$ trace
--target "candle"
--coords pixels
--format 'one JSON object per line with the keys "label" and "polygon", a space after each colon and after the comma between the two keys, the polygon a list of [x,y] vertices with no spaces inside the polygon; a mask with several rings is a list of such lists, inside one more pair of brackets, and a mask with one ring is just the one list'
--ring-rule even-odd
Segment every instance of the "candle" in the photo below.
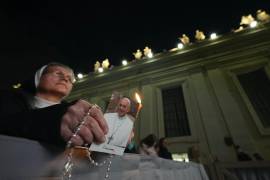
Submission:
{"label": "candle", "polygon": [[142,107],[141,99],[138,93],[135,93],[135,97],[137,102],[139,103],[138,108],[136,114],[136,119],[137,119],[140,111]]}

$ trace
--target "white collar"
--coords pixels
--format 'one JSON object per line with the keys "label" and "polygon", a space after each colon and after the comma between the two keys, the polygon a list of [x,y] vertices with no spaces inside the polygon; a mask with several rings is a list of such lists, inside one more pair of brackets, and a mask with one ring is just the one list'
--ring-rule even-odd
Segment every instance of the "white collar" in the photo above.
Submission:
{"label": "white collar", "polygon": [[33,106],[36,108],[43,108],[57,104],[60,104],[60,102],[55,102],[49,101],[40,97],[36,96],[35,95],[34,100]]}

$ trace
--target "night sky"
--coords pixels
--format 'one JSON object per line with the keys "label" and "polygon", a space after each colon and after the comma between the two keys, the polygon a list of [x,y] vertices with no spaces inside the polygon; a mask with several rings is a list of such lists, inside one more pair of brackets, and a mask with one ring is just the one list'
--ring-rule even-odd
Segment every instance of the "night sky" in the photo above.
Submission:
{"label": "night sky", "polygon": [[25,79],[35,72],[33,71],[42,65],[52,61],[56,61],[64,63],[70,66],[77,72],[88,73],[93,70],[93,66],[96,61],[108,58],[113,65],[120,65],[122,59],[133,59],[132,53],[139,49],[143,50],[144,46],[149,46],[154,53],[161,52],[175,47],[178,42],[178,37],[184,33],[193,39],[196,28],[202,30],[206,35],[212,32],[216,32],[219,34],[229,33],[232,29],[238,27],[241,19],[241,16],[251,14],[255,17],[256,11],[262,9],[270,13],[270,4],[269,0],[252,0],[254,1],[236,0],[216,1],[171,1],[164,1],[160,0],[160,2],[140,1],[128,1],[116,3],[101,1],[85,1],[81,2],[77,1],[70,2],[40,1],[27,2],[23,1],[8,1],[8,4],[1,4],[0,19],[1,23],[0,36],[1,53],[0,51],[1,65],[0,88],[4,88]]}

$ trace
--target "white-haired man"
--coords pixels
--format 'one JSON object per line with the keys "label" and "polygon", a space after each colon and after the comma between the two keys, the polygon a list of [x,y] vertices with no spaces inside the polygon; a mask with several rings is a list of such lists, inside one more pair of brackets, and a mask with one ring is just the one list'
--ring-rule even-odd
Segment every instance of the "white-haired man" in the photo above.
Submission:
{"label": "white-haired man", "polygon": [[121,98],[118,105],[116,113],[108,113],[104,114],[104,116],[107,121],[109,127],[109,131],[107,135],[107,144],[123,148],[125,148],[132,133],[133,123],[134,123],[131,119],[131,117],[127,114],[130,110],[131,103],[129,99],[127,98]]}

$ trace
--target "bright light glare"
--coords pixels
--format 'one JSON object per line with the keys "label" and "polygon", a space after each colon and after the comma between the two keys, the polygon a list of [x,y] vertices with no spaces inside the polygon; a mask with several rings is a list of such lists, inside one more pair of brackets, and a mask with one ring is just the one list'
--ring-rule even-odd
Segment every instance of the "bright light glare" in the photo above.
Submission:
{"label": "bright light glare", "polygon": [[210,38],[212,40],[216,39],[217,38],[217,34],[215,33],[211,33]]}
{"label": "bright light glare", "polygon": [[151,52],[147,54],[148,59],[149,58],[152,58],[153,57],[153,53]]}
{"label": "bright light glare", "polygon": [[123,60],[122,63],[122,65],[126,66],[128,64],[127,60]]}
{"label": "bright light glare", "polygon": [[252,28],[255,28],[257,25],[258,24],[257,21],[252,21],[250,24],[251,29]]}
{"label": "bright light glare", "polygon": [[80,80],[81,79],[83,78],[83,74],[82,73],[78,73],[77,76]]}
{"label": "bright light glare", "polygon": [[183,49],[184,45],[182,43],[178,43],[177,48],[179,49]]}
{"label": "bright light glare", "polygon": [[101,67],[99,67],[98,70],[99,73],[101,73],[105,70]]}

